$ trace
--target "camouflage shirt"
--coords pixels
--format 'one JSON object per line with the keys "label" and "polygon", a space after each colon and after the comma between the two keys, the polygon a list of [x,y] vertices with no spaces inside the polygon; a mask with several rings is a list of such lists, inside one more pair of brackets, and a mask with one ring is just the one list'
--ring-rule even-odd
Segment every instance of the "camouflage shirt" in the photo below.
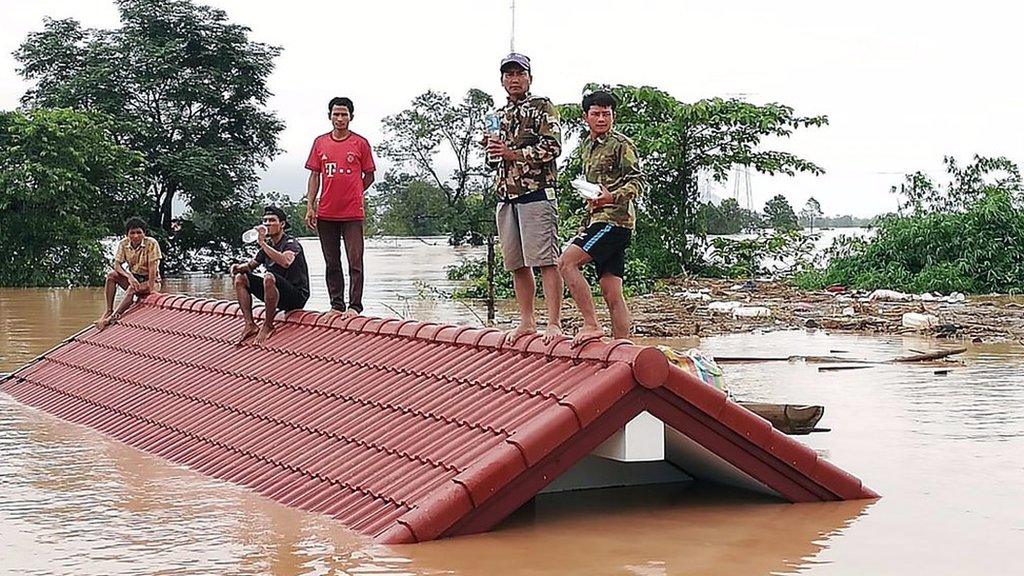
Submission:
{"label": "camouflage shirt", "polygon": [[613,196],[614,201],[593,211],[590,217],[590,223],[605,222],[618,226],[631,229],[635,228],[635,210],[633,199],[647,190],[648,184],[645,176],[640,168],[635,146],[630,139],[617,131],[612,130],[596,139],[585,137],[580,145],[580,151],[584,176],[587,181],[604,185]]}
{"label": "camouflage shirt", "polygon": [[548,199],[553,199],[557,176],[556,161],[561,152],[561,133],[557,109],[549,99],[528,94],[525,98],[517,102],[510,101],[496,113],[501,117],[500,137],[515,153],[515,159],[510,161],[504,160],[489,163],[489,167],[496,170],[496,194],[499,200],[511,200],[529,193],[548,189]]}

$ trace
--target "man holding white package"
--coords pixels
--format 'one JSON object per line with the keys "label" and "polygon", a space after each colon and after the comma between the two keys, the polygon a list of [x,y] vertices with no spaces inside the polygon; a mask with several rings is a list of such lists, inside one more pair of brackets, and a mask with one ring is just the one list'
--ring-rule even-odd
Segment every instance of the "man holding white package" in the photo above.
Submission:
{"label": "man holding white package", "polygon": [[633,200],[647,189],[648,185],[640,166],[635,146],[629,138],[613,129],[615,98],[605,91],[596,91],[585,96],[582,102],[583,118],[590,132],[579,145],[583,179],[599,187],[600,193],[592,197],[584,194],[589,211],[589,224],[582,234],[573,239],[559,258],[558,267],[583,318],[583,325],[574,338],[574,346],[603,337],[605,332],[598,323],[590,287],[579,268],[590,261],[595,264],[602,294],[611,315],[613,337],[619,339],[629,337],[631,320],[623,295],[623,278],[625,270],[625,254],[635,226],[635,209]]}

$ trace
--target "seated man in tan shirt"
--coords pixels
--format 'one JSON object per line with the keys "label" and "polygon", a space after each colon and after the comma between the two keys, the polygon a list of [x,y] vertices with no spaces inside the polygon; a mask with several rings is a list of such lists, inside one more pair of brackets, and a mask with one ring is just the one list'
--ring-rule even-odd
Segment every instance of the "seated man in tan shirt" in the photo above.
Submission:
{"label": "seated man in tan shirt", "polygon": [[[133,217],[125,222],[126,236],[118,245],[111,271],[107,274],[105,282],[106,312],[95,322],[97,329],[102,330],[119,318],[131,305],[136,297],[143,297],[160,289],[160,280],[159,266],[162,254],[159,244],[156,240],[146,235],[146,224],[141,218]],[[113,305],[116,292],[118,286],[126,291],[115,312]]]}

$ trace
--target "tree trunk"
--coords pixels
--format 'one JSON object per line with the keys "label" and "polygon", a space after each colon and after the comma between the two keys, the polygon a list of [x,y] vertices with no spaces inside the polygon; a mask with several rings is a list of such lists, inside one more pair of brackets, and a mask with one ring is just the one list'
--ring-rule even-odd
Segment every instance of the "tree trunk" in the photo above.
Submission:
{"label": "tree trunk", "polygon": [[160,209],[160,227],[166,232],[170,232],[172,223],[172,207],[174,195],[174,190],[166,190]]}
{"label": "tree trunk", "polygon": [[163,189],[159,182],[153,181],[149,188],[149,191],[155,203],[150,206],[152,207],[148,216],[148,224],[155,229],[156,228],[160,227],[161,221],[160,217],[162,201]]}

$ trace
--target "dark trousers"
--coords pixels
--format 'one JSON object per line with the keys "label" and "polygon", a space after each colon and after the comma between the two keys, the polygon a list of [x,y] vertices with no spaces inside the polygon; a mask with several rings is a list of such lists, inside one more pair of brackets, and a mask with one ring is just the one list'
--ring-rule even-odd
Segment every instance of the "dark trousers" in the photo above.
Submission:
{"label": "dark trousers", "polygon": [[326,266],[326,280],[332,309],[345,311],[345,282],[341,265],[341,244],[344,243],[350,277],[349,298],[349,308],[361,313],[363,309],[362,299],[363,287],[363,256],[364,250],[363,221],[334,221],[317,219],[317,230]]}

